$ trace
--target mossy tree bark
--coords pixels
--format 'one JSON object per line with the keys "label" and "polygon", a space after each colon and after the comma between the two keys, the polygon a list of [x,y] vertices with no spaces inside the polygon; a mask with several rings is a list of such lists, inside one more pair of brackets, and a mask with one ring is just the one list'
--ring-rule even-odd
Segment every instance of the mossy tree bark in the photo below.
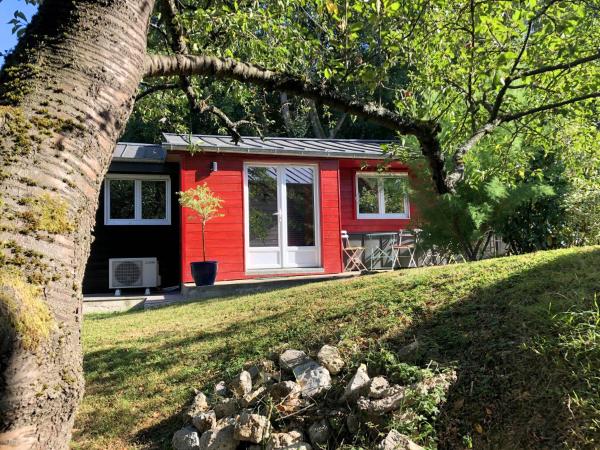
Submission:
{"label": "mossy tree bark", "polygon": [[0,424],[0,448],[31,449],[60,449],[68,447],[75,411],[83,392],[82,361],[80,335],[82,312],[81,281],[90,246],[90,240],[100,187],[115,145],[131,111],[137,87],[143,75],[148,23],[154,6],[154,0],[45,0],[14,52],[8,58],[0,76]]}

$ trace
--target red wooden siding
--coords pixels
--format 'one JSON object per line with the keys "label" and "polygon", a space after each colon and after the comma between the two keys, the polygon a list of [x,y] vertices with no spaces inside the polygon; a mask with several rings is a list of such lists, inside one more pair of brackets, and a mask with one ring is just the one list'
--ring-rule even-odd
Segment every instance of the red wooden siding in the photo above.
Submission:
{"label": "red wooden siding", "polygon": [[[377,167],[378,161],[358,161],[354,160],[348,161],[345,160],[340,162],[340,167],[339,171],[340,181],[341,229],[353,233],[383,232],[392,231],[408,228],[410,219],[357,219],[356,200],[356,192],[355,177],[357,172],[375,171]],[[392,163],[389,169],[390,171],[407,173],[407,168],[399,163]],[[409,202],[410,206],[410,217],[413,218],[416,211],[412,202]]]}
{"label": "red wooden siding", "polygon": [[[217,218],[208,223],[205,231],[207,259],[219,260],[218,281],[250,278],[245,272],[244,237],[243,178],[243,164],[247,161],[275,162],[279,163],[294,162],[319,163],[319,194],[321,242],[321,261],[325,273],[337,273],[342,270],[341,261],[339,183],[338,160],[318,160],[302,158],[273,158],[245,155],[201,154],[191,155],[187,153],[181,153],[181,190],[185,190],[204,182],[224,200],[223,217]],[[201,225],[189,210],[183,209],[181,216],[181,232],[182,277],[184,282],[192,282],[189,264],[202,259],[202,242]],[[218,171],[210,172],[209,167],[212,160],[218,163]]]}

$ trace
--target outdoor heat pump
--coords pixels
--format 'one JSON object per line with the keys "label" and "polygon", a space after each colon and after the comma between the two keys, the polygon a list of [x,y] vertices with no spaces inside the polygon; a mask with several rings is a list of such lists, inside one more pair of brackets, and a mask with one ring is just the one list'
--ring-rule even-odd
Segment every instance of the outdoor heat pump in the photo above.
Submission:
{"label": "outdoor heat pump", "polygon": [[109,289],[116,289],[115,295],[120,295],[120,288],[146,288],[146,293],[149,294],[149,288],[159,286],[159,281],[158,262],[156,257],[148,257],[144,258],[113,258],[109,259]]}

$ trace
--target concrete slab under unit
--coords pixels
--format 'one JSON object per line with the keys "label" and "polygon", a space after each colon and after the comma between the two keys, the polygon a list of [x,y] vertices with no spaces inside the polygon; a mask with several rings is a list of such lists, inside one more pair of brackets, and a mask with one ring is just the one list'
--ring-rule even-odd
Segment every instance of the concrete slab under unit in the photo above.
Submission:
{"label": "concrete slab under unit", "polygon": [[114,312],[132,310],[143,309],[147,296],[143,295],[135,295],[129,296],[125,295],[121,296],[116,296],[108,294],[103,294],[99,295],[85,295],[83,301],[83,314],[106,312]]}
{"label": "concrete slab under unit", "polygon": [[192,283],[187,283],[182,286],[181,296],[186,300],[195,300],[251,294],[286,288],[311,283],[340,279],[345,279],[354,277],[361,274],[358,272],[346,272],[338,274],[316,275],[281,277],[259,278],[218,282],[213,285],[207,286],[196,286]]}

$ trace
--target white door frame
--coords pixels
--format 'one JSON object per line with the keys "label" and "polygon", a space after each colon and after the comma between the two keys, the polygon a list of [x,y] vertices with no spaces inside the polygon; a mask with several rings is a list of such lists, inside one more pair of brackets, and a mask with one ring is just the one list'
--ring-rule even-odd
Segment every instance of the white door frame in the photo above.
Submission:
{"label": "white door frame", "polygon": [[[316,252],[316,265],[309,268],[321,268],[321,249],[319,184],[319,165],[314,163],[301,163],[297,162],[291,163],[269,162],[262,161],[252,162],[248,161],[243,163],[243,196],[244,218],[244,260],[246,272],[253,271],[267,272],[271,269],[275,272],[288,269],[306,269],[306,266],[290,265],[289,260],[289,251],[302,252]],[[279,255],[277,264],[256,268],[249,267],[249,254],[250,250],[249,237],[249,210],[248,167],[277,167],[277,194],[279,226]],[[287,246],[287,201],[285,177],[285,167],[309,167],[313,169],[313,193],[315,245],[310,247]],[[252,252],[258,252],[263,251],[267,252],[275,250],[275,247],[253,247]]]}

